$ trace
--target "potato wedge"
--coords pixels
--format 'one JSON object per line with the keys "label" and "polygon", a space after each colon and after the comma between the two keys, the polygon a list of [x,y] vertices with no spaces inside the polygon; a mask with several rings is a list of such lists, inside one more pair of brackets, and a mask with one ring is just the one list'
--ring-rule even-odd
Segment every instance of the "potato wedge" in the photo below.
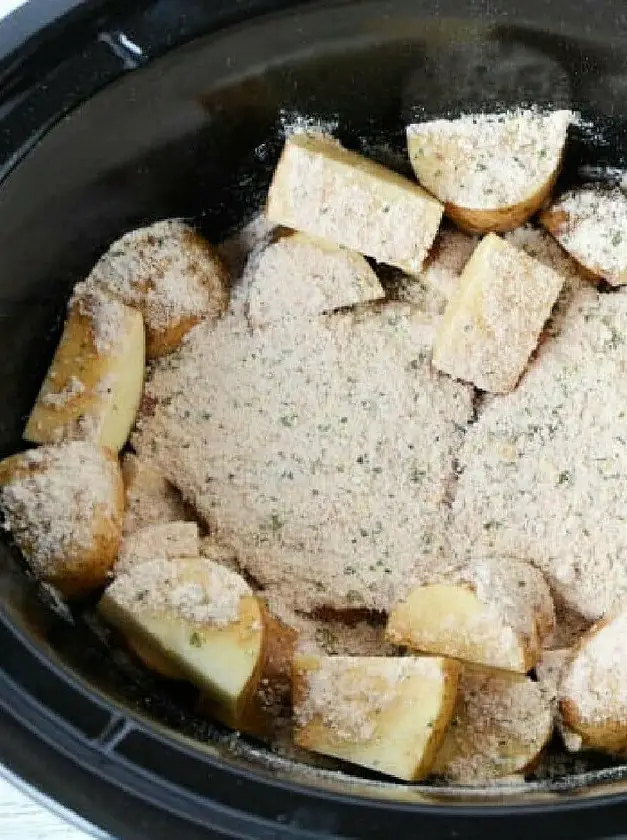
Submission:
{"label": "potato wedge", "polygon": [[624,642],[627,637],[627,609],[622,609],[597,622],[582,638],[573,650],[563,670],[559,686],[559,706],[565,725],[581,737],[582,748],[600,750],[622,756],[627,752],[627,649]]}
{"label": "potato wedge", "polygon": [[66,598],[80,597],[105,584],[117,556],[121,538],[123,507],[123,484],[118,462],[111,452],[87,442],[73,441],[39,448],[11,456],[0,463],[0,508],[5,516],[7,528],[36,576],[54,587]]}
{"label": "potato wedge", "polygon": [[254,327],[288,319],[303,318],[330,312],[337,309],[383,298],[384,292],[376,275],[362,255],[300,233],[296,233],[278,239],[248,261],[245,272],[249,277],[248,317]]}
{"label": "potato wedge", "polygon": [[[122,633],[138,653],[163,673],[162,662],[166,659],[172,676],[184,677],[203,693],[203,710],[223,723],[236,729],[252,726],[251,720],[257,721],[259,692],[268,689],[261,681],[287,666],[279,662],[283,656],[291,656],[290,632],[277,639],[277,626],[261,601],[252,595],[250,588],[240,576],[205,558],[153,559],[130,567],[118,576],[104,594],[99,604],[101,614]],[[158,653],[156,662],[150,656]]]}
{"label": "potato wedge", "polygon": [[489,234],[481,242],[466,265],[456,292],[449,302],[437,332],[433,354],[433,364],[440,370],[458,379],[468,381],[488,392],[507,393],[515,387],[522,374],[564,283],[563,277],[494,234]]}
{"label": "potato wedge", "polygon": [[199,533],[197,524],[192,522],[167,522],[160,525],[151,525],[124,536],[121,543],[119,554],[115,567],[115,574],[120,573],[134,564],[158,558],[200,557]]}
{"label": "potato wedge", "polygon": [[[297,635],[294,630],[269,613],[263,603],[261,608],[264,630],[264,641],[258,681],[255,690],[242,707],[240,715],[232,724],[238,730],[262,739],[267,739],[276,735],[281,724],[288,722],[291,694],[291,673]],[[211,698],[203,694],[197,708],[198,713],[212,717],[216,717]]]}
{"label": "potato wedge", "polygon": [[422,585],[413,589],[406,600],[391,610],[386,631],[388,640],[416,651],[461,659],[468,662],[526,674],[534,666],[540,654],[543,640],[552,632],[555,621],[553,602],[547,585],[541,573],[528,563],[509,559],[487,559],[471,563],[451,577],[450,582]]}
{"label": "potato wedge", "polygon": [[522,675],[469,666],[464,666],[461,676],[457,702],[450,725],[433,764],[432,772],[451,781],[463,784],[476,784],[518,773],[523,773],[534,765],[544,747],[551,737],[553,728],[553,714],[550,704],[536,683]]}
{"label": "potato wedge", "polygon": [[541,214],[540,221],[559,243],[582,267],[591,279],[602,279],[614,286],[627,285],[627,195],[619,188],[609,189],[601,185],[588,185],[566,193]]}
{"label": "potato wedge", "polygon": [[357,764],[405,780],[417,780],[428,774],[454,708],[459,672],[458,664],[449,660],[432,657],[321,657],[296,654],[293,670],[293,699],[295,719],[295,743],[302,748]]}
{"label": "potato wedge", "polygon": [[229,280],[224,263],[208,243],[188,225],[178,220],[164,220],[128,233],[113,243],[96,265],[84,283],[77,285],[78,291],[99,289],[140,310],[143,315],[146,328],[146,350],[148,358],[154,358],[167,354],[176,348],[190,329],[202,320],[218,318],[227,308]]}
{"label": "potato wedge", "polygon": [[143,320],[139,312],[99,292],[93,292],[74,298],[70,305],[62,337],[25,429],[23,438],[32,443],[52,443],[70,439],[88,440],[117,452],[124,446],[134,423],[141,399],[145,364],[145,345]]}
{"label": "potato wedge", "polygon": [[178,492],[157,469],[129,452],[122,458],[122,471],[125,489],[125,511],[123,527],[124,533],[128,534],[150,525],[156,525],[170,522],[191,520],[190,513]]}
{"label": "potato wedge", "polygon": [[293,135],[287,140],[273,178],[268,195],[266,213],[271,221],[353,250],[413,274],[420,271],[438,230],[444,207],[421,188],[407,179],[323,136],[302,133]]}
{"label": "potato wedge", "polygon": [[511,230],[522,224],[542,206],[550,195],[560,168],[568,129],[574,115],[568,109],[544,113],[536,110],[519,110],[504,113],[464,116],[451,120],[438,120],[410,125],[407,129],[408,153],[417,178],[421,185],[445,204],[447,215],[462,229],[471,233],[503,232]]}

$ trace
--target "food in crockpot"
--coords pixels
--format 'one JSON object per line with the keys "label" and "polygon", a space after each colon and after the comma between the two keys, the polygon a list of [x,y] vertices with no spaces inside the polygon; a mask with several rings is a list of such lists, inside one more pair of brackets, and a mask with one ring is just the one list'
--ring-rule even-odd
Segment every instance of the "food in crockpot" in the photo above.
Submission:
{"label": "food in crockpot", "polygon": [[549,702],[535,682],[523,675],[465,665],[462,669],[456,706],[442,745],[437,754],[432,770],[435,774],[455,782],[476,783],[528,771],[537,760],[553,732],[553,713]]}
{"label": "food in crockpot", "polygon": [[182,557],[200,557],[200,545],[198,525],[194,522],[188,522],[180,521],[149,525],[123,536],[115,569],[117,573],[134,564],[157,557],[171,558]]}
{"label": "food in crockpot", "polygon": [[149,525],[188,520],[190,513],[177,490],[155,467],[140,459],[133,453],[128,452],[122,457],[121,462],[125,491],[125,510],[123,528],[125,535]]}
{"label": "food in crockpot", "polygon": [[627,285],[627,197],[621,189],[616,188],[610,189],[598,184],[584,187],[565,193],[540,215],[540,220],[562,246],[594,278],[601,278],[613,286]]}
{"label": "food in crockpot", "polygon": [[215,319],[223,313],[228,303],[228,276],[224,263],[212,247],[190,226],[178,220],[166,220],[128,233],[113,243],[97,263],[85,281],[78,286],[80,292],[99,289],[140,310],[146,326],[146,350],[148,358],[160,357],[174,350],[193,326],[205,319]]}
{"label": "food in crockpot", "polygon": [[445,311],[434,342],[433,363],[436,368],[452,376],[472,383],[486,392],[506,393],[515,387],[536,345],[542,329],[552,310],[564,281],[562,276],[492,233],[483,238],[463,270],[458,286]]}
{"label": "food in crockpot", "polygon": [[414,274],[420,271],[439,228],[443,210],[443,205],[415,183],[376,163],[343,147],[323,136],[302,133],[290,137],[286,143],[268,194],[266,213],[271,221],[345,247]]}
{"label": "food in crockpot", "polygon": [[235,549],[242,567],[264,587],[282,585],[296,609],[310,611],[319,608],[388,610],[435,568],[448,566],[448,494],[455,482],[455,459],[473,411],[471,388],[434,371],[429,361],[434,329],[421,312],[409,306],[388,302],[356,312],[348,311],[295,323],[289,321],[251,331],[245,319],[228,318],[194,330],[172,364],[164,362],[155,367],[146,387],[147,398],[132,442],[141,457],[157,465],[169,480],[176,483],[217,537]]}
{"label": "food in crockpot", "polygon": [[254,327],[291,318],[304,319],[346,307],[381,299],[385,294],[376,274],[363,256],[347,249],[334,246],[300,233],[281,236],[249,261],[246,270],[251,275],[248,297],[248,317]]}
{"label": "food in crockpot", "polygon": [[51,443],[69,439],[88,440],[118,452],[126,443],[141,400],[145,368],[144,324],[140,313],[99,291],[78,294],[72,299],[61,339],[24,432],[25,440],[35,443]]}
{"label": "food in crockpot", "polygon": [[[117,351],[124,344],[136,384],[133,400],[120,397],[130,372],[117,360],[90,421],[59,412],[54,437],[65,440],[0,463],[0,504],[9,530],[37,576],[72,598],[106,586],[98,608],[144,664],[162,677],[196,686],[196,712],[284,747],[292,727],[296,746],[407,781],[429,777],[475,785],[543,771],[545,747],[555,729],[569,751],[592,748],[622,754],[627,747],[620,650],[627,633],[619,608],[627,591],[624,485],[627,480],[627,296],[593,284],[620,263],[620,201],[610,193],[574,191],[583,216],[571,238],[599,256],[591,263],[565,241],[559,202],[543,218],[545,229],[528,219],[549,196],[561,161],[571,113],[530,110],[410,126],[407,145],[422,187],[316,133],[289,137],[270,186],[266,213],[214,249],[182,221],[162,221],[122,236],[75,291],[67,325],[86,301],[97,301],[110,315],[80,329],[72,342],[106,340]],[[38,402],[73,407],[89,383],[81,350],[64,336]],[[138,408],[144,364],[115,310],[145,325],[150,363]],[[79,428],[107,429],[109,450],[74,440]],[[135,424],[123,458],[124,494],[115,456]],[[449,218],[484,238],[441,225],[444,202]],[[97,423],[122,406],[117,426]],[[89,357],[100,372],[104,358],[99,348]],[[224,259],[235,279],[229,295]]]}
{"label": "food in crockpot", "polygon": [[67,599],[82,596],[106,583],[120,548],[124,499],[122,478],[117,459],[113,453],[87,442],[71,441],[42,447],[11,456],[0,463],[0,507],[5,518],[5,524],[35,575],[46,583],[54,585]]}
{"label": "food in crockpot", "polygon": [[450,719],[455,702],[460,665],[453,661],[436,657],[323,657],[297,655],[294,662],[294,692],[295,742],[301,747],[348,761],[409,781],[421,779],[429,773]]}
{"label": "food in crockpot", "polygon": [[563,667],[558,687],[559,708],[565,725],[580,737],[583,748],[599,749],[615,754],[624,754],[627,750],[627,671],[626,663],[627,610],[622,606],[592,627],[577,643]]}
{"label": "food in crockpot", "polygon": [[549,112],[529,109],[498,114],[466,115],[450,120],[441,120],[412,124],[407,129],[407,141],[410,160],[420,184],[445,204],[447,215],[464,230],[472,233],[503,232],[518,227],[539,210],[550,195],[560,168],[569,126],[574,116],[572,112],[565,110]]}
{"label": "food in crockpot", "polygon": [[558,317],[517,389],[505,397],[490,399],[466,433],[459,455],[460,473],[452,506],[453,522],[451,533],[454,553],[462,556],[530,559],[545,575],[551,587],[569,607],[592,621],[602,617],[627,591],[627,530],[625,526],[625,483],[627,479],[627,450],[624,445],[627,413],[627,382],[624,373],[627,356],[627,295],[600,293],[588,284],[582,286]]}
{"label": "food in crockpot", "polygon": [[264,665],[269,659],[274,669],[277,644],[271,636],[283,628],[269,615],[263,603],[239,575],[206,558],[158,558],[126,565],[105,592],[99,604],[99,611],[132,642],[155,653],[159,658],[175,665],[177,673],[185,677],[203,693],[205,706],[218,720],[236,729],[249,730],[258,713],[259,691],[266,676]]}
{"label": "food in crockpot", "polygon": [[417,651],[453,657],[464,661],[526,674],[535,665],[545,641],[553,630],[555,618],[551,594],[541,573],[528,563],[504,558],[471,562],[448,577],[448,581],[417,586],[403,602],[395,606],[390,613],[386,634],[390,641]]}

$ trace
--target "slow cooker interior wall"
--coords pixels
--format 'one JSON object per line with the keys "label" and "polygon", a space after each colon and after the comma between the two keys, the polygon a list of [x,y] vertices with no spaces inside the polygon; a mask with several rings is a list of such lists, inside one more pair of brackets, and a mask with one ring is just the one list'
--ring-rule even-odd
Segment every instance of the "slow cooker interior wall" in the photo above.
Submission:
{"label": "slow cooker interior wall", "polygon": [[[80,279],[107,244],[124,230],[156,218],[179,215],[193,218],[211,239],[217,240],[258,211],[282,142],[282,125],[297,114],[338,123],[338,134],[345,143],[403,167],[402,158],[389,153],[403,150],[403,126],[412,113],[436,114],[526,103],[569,105],[592,117],[602,133],[584,128],[577,133],[568,158],[565,177],[570,178],[582,161],[621,167],[627,158],[627,134],[619,103],[627,87],[627,49],[619,42],[584,40],[508,23],[462,19],[434,20],[415,14],[415,4],[364,3],[246,23],[226,34],[198,40],[125,77],[72,112],[40,141],[3,183],[0,193],[0,340],[7,351],[0,356],[0,456],[22,447],[21,430],[56,342],[64,305],[73,284]],[[0,581],[0,594],[6,614],[59,662],[106,695],[146,712],[145,696],[162,688],[136,674],[121,674],[113,658],[48,611],[39,611],[32,592],[9,568]],[[183,695],[152,702],[151,714],[176,728],[183,722],[178,709],[185,708],[189,698]],[[208,727],[185,717],[187,731],[209,738]]]}

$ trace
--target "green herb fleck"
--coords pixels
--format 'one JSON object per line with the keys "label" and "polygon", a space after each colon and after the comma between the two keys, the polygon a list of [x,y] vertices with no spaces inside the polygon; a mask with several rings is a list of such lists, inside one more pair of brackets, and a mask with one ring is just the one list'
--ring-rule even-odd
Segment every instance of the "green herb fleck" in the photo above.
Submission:
{"label": "green herb fleck", "polygon": [[416,483],[420,483],[426,476],[426,471],[417,467],[414,467],[411,472],[410,478],[411,482]]}

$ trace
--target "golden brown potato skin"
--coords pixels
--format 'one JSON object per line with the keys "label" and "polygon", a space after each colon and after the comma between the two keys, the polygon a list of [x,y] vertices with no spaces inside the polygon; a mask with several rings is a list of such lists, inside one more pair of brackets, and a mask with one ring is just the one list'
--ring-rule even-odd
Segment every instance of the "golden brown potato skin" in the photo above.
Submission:
{"label": "golden brown potato skin", "polygon": [[[619,756],[627,754],[627,723],[623,720],[613,720],[609,712],[605,718],[597,723],[593,723],[584,719],[574,699],[566,696],[560,692],[559,701],[559,710],[562,716],[564,725],[582,738],[582,749],[596,749],[610,754]],[[593,637],[612,623],[612,618],[603,618],[594,624],[580,639],[572,650],[562,671],[562,679],[579,653]]]}
{"label": "golden brown potato skin", "polygon": [[[97,510],[93,522],[93,546],[87,550],[81,547],[74,547],[62,555],[53,558],[49,565],[50,569],[47,573],[39,576],[47,583],[52,584],[66,599],[78,599],[103,586],[107,581],[117,557],[122,536],[122,522],[124,507],[124,490],[122,477],[117,458],[110,450],[102,449],[103,456],[110,464],[114,478],[115,492],[112,516]],[[45,462],[38,465],[26,465],[22,454],[16,454],[0,462],[0,488],[14,478],[46,469]],[[33,556],[34,544],[27,533],[20,532],[14,535],[15,541],[27,560]]]}
{"label": "golden brown potato skin", "polygon": [[[549,207],[542,212],[539,216],[539,221],[548,232],[560,243],[560,237],[568,223],[569,217],[567,213],[560,209]],[[594,270],[578,260],[576,256],[569,252],[565,251],[575,262],[580,270],[582,276],[592,283],[597,283],[602,277],[602,269]]]}
{"label": "golden brown potato skin", "polygon": [[[238,730],[263,739],[269,739],[275,731],[278,714],[288,706],[291,693],[291,666],[297,639],[296,632],[271,614],[263,602],[259,599],[263,626],[262,654],[235,716],[229,721],[222,721]],[[198,713],[211,717],[216,716],[216,711],[212,703],[206,696],[202,696],[198,703]]]}
{"label": "golden brown potato skin", "polygon": [[445,213],[460,229],[470,234],[482,234],[491,232],[500,233],[508,232],[522,225],[533,215],[542,208],[551,195],[557,178],[557,171],[553,176],[535,193],[522,202],[508,207],[486,210],[477,210],[466,208],[449,203],[445,203]]}
{"label": "golden brown potato skin", "polygon": [[[198,315],[181,317],[173,314],[172,318],[165,328],[161,329],[148,322],[146,326],[146,354],[148,359],[155,359],[168,354],[179,347],[185,336],[191,329],[207,317],[206,312]],[[197,232],[190,230],[185,232],[185,241],[193,248],[205,253],[206,259],[212,261],[216,281],[210,290],[212,296],[212,309],[221,314],[226,310],[229,300],[230,278],[226,265],[213,247]]]}

